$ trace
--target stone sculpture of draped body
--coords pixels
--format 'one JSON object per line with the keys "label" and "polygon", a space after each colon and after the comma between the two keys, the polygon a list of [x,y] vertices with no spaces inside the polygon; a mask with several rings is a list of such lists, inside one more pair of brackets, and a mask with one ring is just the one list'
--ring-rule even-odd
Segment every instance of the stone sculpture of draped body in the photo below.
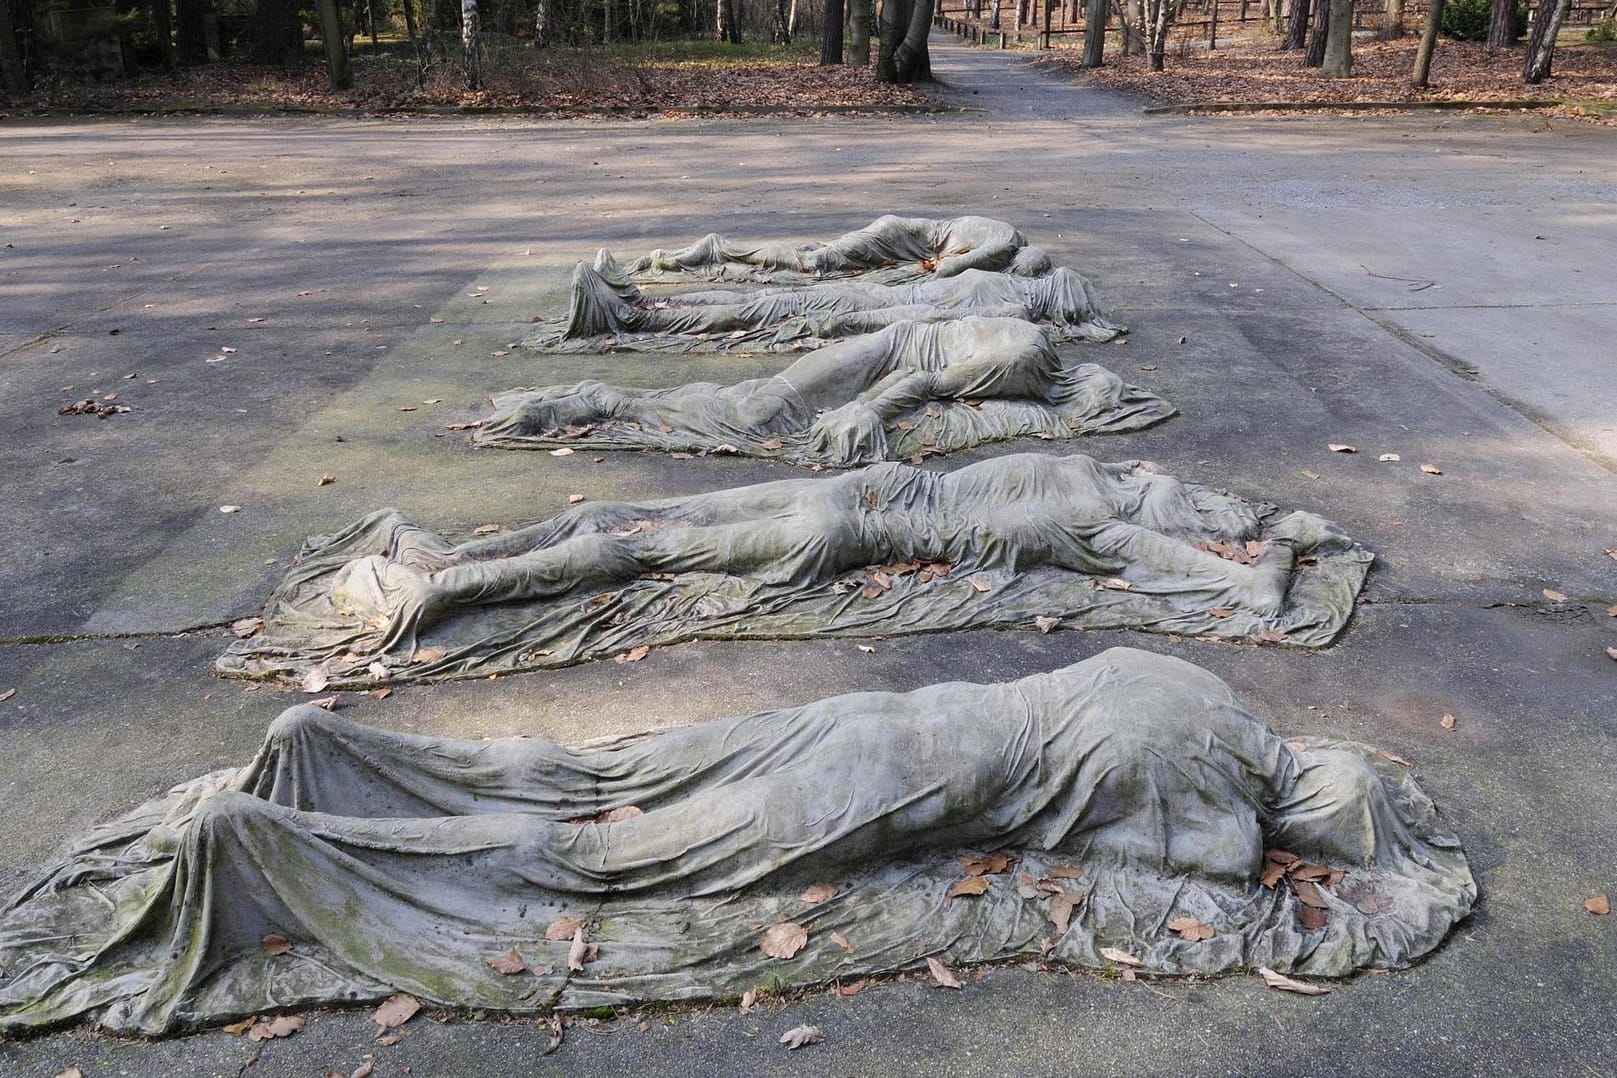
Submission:
{"label": "stone sculpture of draped body", "polygon": [[[552,998],[563,1005],[732,994],[766,976],[798,983],[906,967],[931,954],[968,962],[1042,949],[1055,961],[1099,962],[1103,945],[1134,951],[1149,969],[1206,973],[1257,963],[1328,975],[1410,962],[1438,943],[1476,894],[1462,853],[1437,827],[1432,806],[1404,775],[1378,773],[1367,748],[1283,741],[1245,711],[1218,679],[1180,660],[1119,648],[1065,669],[1001,685],[944,684],[905,694],[858,693],[583,751],[529,739],[469,742],[383,732],[303,705],[282,715],[249,768],[196,783],[91,835],[0,918],[0,1031],[90,1015],[111,1028],[159,1032],[296,1004],[376,998],[400,990],[440,1004],[533,1011]],[[1042,891],[1024,897],[1007,881],[966,902],[950,900],[950,853],[998,849],[1033,874],[1056,862],[1076,865],[1071,917],[1052,934]],[[1278,847],[1339,873],[1315,888],[1329,920],[1299,928],[1296,899],[1257,880],[1268,849]],[[793,962],[773,962],[748,943],[750,918],[768,924],[790,915],[810,926],[811,946]],[[569,910],[600,951],[581,973],[556,972],[567,943],[548,942],[545,925]],[[502,977],[487,961],[513,948],[534,965],[532,977]],[[1165,929],[1175,915],[1201,919],[1216,938],[1188,943]],[[795,897],[815,879],[837,881],[831,898]],[[288,944],[272,953],[260,942],[274,934]]]}

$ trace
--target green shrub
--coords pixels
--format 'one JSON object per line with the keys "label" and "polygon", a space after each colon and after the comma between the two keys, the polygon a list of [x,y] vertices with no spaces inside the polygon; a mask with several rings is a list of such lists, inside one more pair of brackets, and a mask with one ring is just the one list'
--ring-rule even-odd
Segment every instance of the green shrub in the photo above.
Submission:
{"label": "green shrub", "polygon": [[1605,43],[1617,42],[1617,19],[1607,18],[1592,26],[1585,34],[1585,39],[1590,42]]}
{"label": "green shrub", "polygon": [[[1487,40],[1492,8],[1491,0],[1449,0],[1445,5],[1440,24],[1441,32],[1446,36],[1459,40],[1480,42]],[[1526,32],[1528,18],[1526,5],[1517,5],[1516,10],[1516,37],[1520,37]]]}

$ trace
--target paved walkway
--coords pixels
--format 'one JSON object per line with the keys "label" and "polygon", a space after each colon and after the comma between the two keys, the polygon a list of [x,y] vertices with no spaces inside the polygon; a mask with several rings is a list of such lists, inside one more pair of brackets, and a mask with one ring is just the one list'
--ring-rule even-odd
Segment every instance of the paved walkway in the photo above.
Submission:
{"label": "paved walkway", "polygon": [[[1129,100],[937,39],[936,68],[966,113],[908,118],[540,123],[524,119],[31,122],[0,125],[0,415],[3,419],[0,618],[0,709],[0,889],[14,890],[73,832],[181,779],[244,760],[288,696],[210,677],[226,621],[254,610],[302,540],[388,503],[449,530],[551,514],[569,495],[650,497],[784,476],[768,463],[608,454],[606,461],[473,451],[441,425],[473,417],[490,390],[591,377],[649,384],[744,377],[773,368],[771,360],[533,358],[509,352],[535,312],[555,310],[565,269],[601,245],[628,252],[704,234],[826,236],[882,212],[1002,215],[1095,278],[1134,333],[1097,357],[1180,405],[1185,415],[1154,430],[1085,445],[1101,458],[1150,457],[1179,475],[1330,515],[1381,555],[1353,627],[1319,656],[1115,633],[967,634],[888,640],[868,655],[848,641],[697,645],[659,650],[644,662],[405,690],[346,712],[389,727],[475,736],[516,732],[574,739],[804,701],[834,691],[1021,676],[1125,643],[1181,654],[1223,675],[1280,729],[1368,739],[1408,758],[1468,844],[1484,891],[1483,908],[1438,955],[1411,972],[1359,978],[1316,1000],[1277,995],[1251,979],[1129,984],[1096,975],[996,970],[947,995],[907,982],[763,1009],[677,1011],[573,1034],[552,1057],[532,1023],[417,1019],[400,1045],[377,1047],[364,1013],[317,1013],[297,1037],[257,1047],[217,1032],[147,1046],[71,1031],[0,1047],[0,1072],[49,1075],[74,1062],[87,1073],[310,1075],[352,1069],[371,1051],[380,1075],[498,1073],[1192,1073],[1613,1074],[1617,1050],[1617,919],[1589,917],[1582,899],[1617,887],[1611,774],[1617,773],[1617,665],[1610,661],[1617,500],[1611,256],[1617,241],[1617,133],[1528,117],[1143,118]],[[114,392],[135,411],[104,420],[56,415],[60,404]],[[775,1038],[805,1019],[823,1026],[827,1043],[787,1056]]]}

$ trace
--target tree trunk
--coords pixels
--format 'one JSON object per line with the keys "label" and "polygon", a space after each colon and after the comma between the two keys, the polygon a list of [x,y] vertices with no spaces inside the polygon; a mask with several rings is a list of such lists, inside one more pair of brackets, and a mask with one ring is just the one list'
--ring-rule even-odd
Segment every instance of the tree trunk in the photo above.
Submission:
{"label": "tree trunk", "polygon": [[882,6],[876,78],[879,83],[907,83],[931,81],[930,60],[927,43],[933,8],[933,0],[886,0]]}
{"label": "tree trunk", "polygon": [[178,62],[183,65],[201,65],[208,61],[204,0],[176,0],[177,24],[176,29]]}
{"label": "tree trunk", "polygon": [[1084,48],[1083,66],[1089,68],[1102,67],[1107,16],[1107,0],[1089,0],[1085,21]]}
{"label": "tree trunk", "polygon": [[1536,84],[1549,77],[1557,35],[1570,7],[1570,0],[1542,0],[1534,17],[1529,37],[1523,71],[1523,81],[1527,84]]}
{"label": "tree trunk", "polygon": [[1306,67],[1319,67],[1323,64],[1326,46],[1330,30],[1329,9],[1329,0],[1312,0],[1310,17],[1312,24],[1305,54],[1304,63]]}
{"label": "tree trunk", "polygon": [[[537,0],[536,4],[534,30],[534,45],[538,48],[547,47],[550,43],[550,19],[549,0]],[[405,6],[408,11],[411,0],[404,0]]]}
{"label": "tree trunk", "polygon": [[858,69],[869,65],[870,59],[871,0],[848,0],[848,21],[847,62]]}
{"label": "tree trunk", "polygon": [[23,95],[30,89],[29,81],[15,33],[12,16],[12,0],[0,0],[0,84],[8,95]]}
{"label": "tree trunk", "polygon": [[1517,0],[1493,0],[1491,8],[1489,29],[1486,43],[1490,49],[1507,48],[1515,45],[1518,39],[1517,30]]}
{"label": "tree trunk", "polygon": [[480,15],[477,0],[462,0],[461,9],[461,27],[462,57],[466,75],[468,89],[474,91],[481,90]]}
{"label": "tree trunk", "polygon": [[1411,84],[1418,89],[1427,89],[1431,63],[1435,51],[1445,0],[1430,0],[1428,9],[1411,77]]}
{"label": "tree trunk", "polygon": [[601,42],[609,44],[617,40],[617,30],[619,18],[617,0],[602,0],[602,29]]}
{"label": "tree trunk", "polygon": [[1404,0],[1385,0],[1382,25],[1379,36],[1381,40],[1396,40],[1401,38],[1405,35],[1404,16]]}
{"label": "tree trunk", "polygon": [[[247,56],[252,62],[269,65],[287,66],[302,53],[302,24],[295,0],[258,0],[250,23],[251,41]],[[155,0],[154,6],[166,6],[166,0]]]}
{"label": "tree trunk", "polygon": [[1286,35],[1281,47],[1284,51],[1304,48],[1307,41],[1309,22],[1310,0],[1289,0],[1287,8],[1287,22]]}
{"label": "tree trunk", "polygon": [[1173,0],[1147,0],[1146,5],[1147,29],[1147,51],[1150,71],[1163,72],[1167,38],[1173,15]]}
{"label": "tree trunk", "polygon": [[844,4],[843,0],[825,0],[823,11],[822,46],[819,63],[823,66],[839,65],[843,63],[843,42]]}
{"label": "tree trunk", "polygon": [[1124,0],[1123,6],[1118,13],[1123,30],[1125,55],[1143,55],[1146,51],[1146,40],[1144,30],[1144,17],[1143,0]]}
{"label": "tree trunk", "polygon": [[1353,13],[1353,0],[1329,0],[1329,28],[1321,74],[1326,77],[1350,77],[1352,65],[1351,46]]}
{"label": "tree trunk", "polygon": [[323,48],[327,64],[329,85],[332,90],[345,90],[352,87],[337,0],[318,0],[317,4]]}
{"label": "tree trunk", "polygon": [[[157,42],[161,66],[165,69],[171,69],[174,65],[173,27],[172,7],[170,0],[150,0],[153,32]],[[296,28],[298,32],[298,39],[301,43],[301,23]],[[0,0],[0,7],[4,7],[4,0]]]}

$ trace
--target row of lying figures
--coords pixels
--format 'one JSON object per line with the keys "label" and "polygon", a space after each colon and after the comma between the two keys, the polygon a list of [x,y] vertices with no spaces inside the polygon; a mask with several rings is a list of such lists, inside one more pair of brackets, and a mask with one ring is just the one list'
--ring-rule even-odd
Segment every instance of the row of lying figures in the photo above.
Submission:
{"label": "row of lying figures", "polygon": [[[112,1029],[167,1033],[279,1008],[409,993],[426,1003],[521,1012],[635,1001],[728,998],[765,982],[803,985],[909,969],[932,957],[963,964],[1034,954],[1081,966],[1125,960],[1155,974],[1206,974],[1259,965],[1320,977],[1409,964],[1436,946],[1477,899],[1466,857],[1396,759],[1360,744],[1277,737],[1213,676],[1184,661],[1119,647],[1066,668],[1004,684],[940,684],[909,693],[858,693],[581,750],[532,739],[468,742],[386,733],[305,705],[284,712],[250,765],[189,782],[88,835],[0,918],[0,1033],[88,1017]],[[492,445],[587,437],[593,446],[700,448],[699,441],[858,469],[645,503],[584,503],[540,523],[456,544],[387,510],[309,543],[265,610],[262,630],[230,647],[221,672],[352,687],[560,665],[693,638],[784,638],[990,627],[1117,627],[1324,647],[1343,629],[1373,556],[1328,521],[1175,479],[1140,461],[1105,464],[1083,455],[1011,454],[940,474],[892,459],[1023,434],[1133,429],[1166,417],[1170,407],[1097,368],[1061,359],[1051,337],[1114,335],[1091,295],[1001,221],[885,219],[826,244],[743,246],[717,236],[619,268],[608,256],[577,272],[568,331],[614,347],[651,346],[651,334],[727,340],[750,307],[775,346],[823,344],[770,380],[641,392],[596,384],[512,394],[478,436]],[[761,283],[765,290],[647,299],[630,276]],[[927,442],[910,438],[930,410],[963,416]],[[983,302],[938,305],[953,282]]]}

